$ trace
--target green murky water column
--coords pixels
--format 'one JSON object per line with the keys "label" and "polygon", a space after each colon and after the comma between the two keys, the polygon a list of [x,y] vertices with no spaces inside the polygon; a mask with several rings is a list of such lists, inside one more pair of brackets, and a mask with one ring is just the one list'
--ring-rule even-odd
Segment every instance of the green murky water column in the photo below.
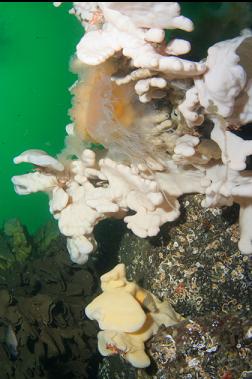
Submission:
{"label": "green murky water column", "polygon": [[0,115],[1,120],[0,149],[0,225],[6,220],[17,216],[32,232],[44,223],[50,217],[48,209],[48,200],[45,194],[34,194],[27,196],[19,196],[14,192],[11,180],[12,175],[28,172],[32,166],[23,164],[16,166],[12,163],[13,157],[28,149],[34,148],[46,150],[49,154],[54,154],[60,151],[63,146],[65,133],[65,125],[70,122],[67,113],[71,103],[70,95],[68,91],[69,86],[75,81],[76,77],[69,72],[69,61],[82,34],[82,28],[74,16],[70,16],[67,11],[71,4],[65,4],[59,8],[54,8],[52,3],[30,3],[26,2],[18,3],[1,2],[0,7]]}

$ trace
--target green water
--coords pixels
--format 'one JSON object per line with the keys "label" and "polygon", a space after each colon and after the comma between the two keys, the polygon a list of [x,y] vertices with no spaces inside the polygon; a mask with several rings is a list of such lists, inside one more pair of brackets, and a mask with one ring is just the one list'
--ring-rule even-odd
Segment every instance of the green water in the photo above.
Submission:
{"label": "green water", "polygon": [[51,154],[58,152],[63,146],[65,131],[64,127],[69,121],[66,110],[70,107],[71,101],[68,89],[75,79],[74,75],[69,72],[69,60],[82,33],[82,27],[73,16],[69,15],[67,11],[71,4],[55,9],[51,3],[12,3],[2,2],[0,6],[0,76],[1,80],[0,105],[1,122],[0,153],[0,223],[9,218],[18,217],[31,231],[35,230],[49,218],[48,200],[45,194],[35,194],[27,196],[19,196],[15,194],[11,181],[12,176],[29,170],[29,166],[15,166],[12,161],[13,157],[25,150],[32,148],[42,149]]}
{"label": "green water", "polygon": [[[75,49],[76,43],[80,40],[83,30],[80,24],[75,17],[69,15],[67,11],[70,7],[70,3],[64,3],[60,8],[54,8],[52,3],[14,3],[1,2],[0,7],[0,76],[1,80],[0,105],[1,122],[0,153],[0,226],[5,220],[16,217],[33,232],[49,218],[48,203],[47,195],[41,194],[35,194],[27,196],[19,196],[15,194],[11,181],[11,176],[30,171],[28,165],[15,166],[12,161],[13,157],[28,149],[34,148],[46,150],[49,154],[54,154],[60,151],[63,146],[65,131],[65,125],[70,122],[67,114],[71,101],[68,88],[76,79],[74,75],[69,72],[69,60]],[[192,34],[175,31],[171,35],[181,35],[192,42],[192,55],[196,60],[205,56],[207,47],[224,37],[229,38],[237,34],[242,27],[249,25],[248,3],[204,3],[182,3],[182,10],[183,14],[190,17],[195,23],[195,30]],[[229,15],[223,18],[222,14]]]}

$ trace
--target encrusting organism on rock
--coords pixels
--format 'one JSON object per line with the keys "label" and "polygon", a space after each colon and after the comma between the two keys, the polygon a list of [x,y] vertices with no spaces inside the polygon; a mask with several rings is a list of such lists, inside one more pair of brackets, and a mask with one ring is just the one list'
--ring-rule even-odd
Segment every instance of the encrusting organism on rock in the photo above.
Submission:
{"label": "encrusting organism on rock", "polygon": [[[189,42],[177,39],[172,41],[166,46],[164,29],[181,29],[187,31],[193,31],[193,26],[192,21],[185,17],[180,15],[180,8],[178,3],[170,2],[136,2],[132,3],[122,2],[102,2],[92,3],[89,2],[85,3],[75,3],[74,7],[81,16],[83,23],[86,28],[86,33],[77,46],[77,56],[83,62],[89,65],[96,65],[101,63],[118,52],[131,60],[133,67],[148,69],[164,73],[168,77],[190,77],[202,74],[205,70],[205,65],[201,63],[190,62],[176,57],[177,55],[184,54],[190,50],[190,46]],[[159,50],[163,49],[164,52],[160,53]],[[91,31],[88,25],[92,25]]]}
{"label": "encrusting organism on rock", "polygon": [[[50,198],[50,211],[58,222],[61,233],[68,237],[67,246],[72,260],[77,263],[85,263],[95,243],[92,233],[95,225],[101,220],[108,217],[124,218],[129,228],[140,237],[152,236],[157,234],[161,225],[178,217],[179,213],[179,204],[174,197],[170,197],[170,205],[166,202],[155,181],[139,175],[135,168],[124,165],[107,158],[96,161],[95,152],[85,148],[80,158],[73,161],[66,161],[65,166],[61,165],[60,161],[55,159],[55,165],[49,169],[47,162],[51,158],[44,152],[45,166],[42,159],[40,159],[39,171],[14,177],[12,179],[16,192],[22,195],[34,192],[43,191],[48,193]],[[28,160],[32,163],[37,162],[36,153],[41,156],[41,152],[27,151],[14,160],[19,163]],[[129,209],[134,210],[136,214],[126,215]],[[58,167],[64,167],[63,171],[58,171]]]}
{"label": "encrusting organism on rock", "polygon": [[244,30],[240,36],[235,38],[217,43],[208,49],[208,55],[205,61],[207,69],[203,76],[194,79],[194,86],[187,91],[185,100],[179,107],[185,118],[189,126],[202,124],[204,118],[204,114],[210,116],[216,114],[227,120],[228,124],[237,127],[249,123],[252,119],[251,107],[252,97],[252,76],[250,64],[250,54],[252,47],[252,34],[250,30]]}
{"label": "encrusting organism on rock", "polygon": [[144,344],[150,337],[154,335],[162,324],[166,326],[174,325],[183,319],[180,315],[175,312],[168,301],[162,302],[148,291],[140,287],[135,282],[129,282],[126,278],[125,264],[118,264],[109,272],[101,276],[101,282],[102,294],[95,298],[85,309],[86,314],[89,318],[98,322],[100,329],[103,329],[98,334],[98,348],[101,354],[105,356],[119,354],[134,366],[140,368],[146,367],[150,365],[150,360],[144,350]]}
{"label": "encrusting organism on rock", "polygon": [[[107,217],[122,218],[137,236],[144,238],[158,235],[161,225],[176,218],[180,215],[178,197],[188,193],[200,193],[206,195],[202,202],[202,207],[216,207],[229,206],[237,202],[240,206],[240,237],[239,248],[243,254],[252,254],[252,233],[248,221],[252,216],[252,171],[247,168],[247,159],[252,153],[252,142],[239,137],[239,130],[251,120],[251,70],[249,60],[252,48],[251,32],[245,29],[240,36],[230,40],[219,42],[211,47],[204,62],[191,62],[177,57],[190,50],[190,43],[176,39],[165,44],[165,29],[178,28],[190,32],[194,26],[190,20],[180,15],[179,4],[171,2],[74,2],[72,10],[87,31],[77,46],[77,58],[73,58],[72,69],[80,76],[71,89],[74,96],[72,108],[70,112],[73,124],[67,126],[66,148],[56,159],[39,150],[28,150],[15,158],[14,163],[29,162],[36,166],[35,172],[13,177],[13,182],[16,192],[23,195],[40,191],[48,192],[50,200],[50,211],[58,221],[60,232],[67,237],[67,245],[72,260],[77,263],[85,263],[95,244],[92,232],[96,224]],[[103,150],[91,151],[96,144],[103,145]]]}

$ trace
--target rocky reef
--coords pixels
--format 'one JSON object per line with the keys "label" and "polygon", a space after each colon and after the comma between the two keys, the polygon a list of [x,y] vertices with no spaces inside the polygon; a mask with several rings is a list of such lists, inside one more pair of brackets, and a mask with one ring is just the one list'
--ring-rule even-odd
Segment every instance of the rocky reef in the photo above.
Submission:
{"label": "rocky reef", "polygon": [[[32,239],[25,236],[19,223],[6,224],[3,251],[12,245],[9,261],[2,265],[4,279],[1,285],[2,352],[7,378],[20,373],[24,378],[57,375],[67,378],[79,377],[152,379],[239,379],[251,377],[251,334],[252,176],[251,164],[252,148],[251,132],[252,74],[250,59],[252,51],[252,31],[247,28],[223,41],[215,40],[201,60],[180,58],[191,51],[190,41],[172,36],[171,31],[193,32],[194,25],[190,19],[181,14],[180,4],[172,2],[74,2],[70,12],[78,18],[85,30],[71,62],[71,68],[78,76],[70,90],[73,96],[72,107],[69,112],[72,123],[66,126],[65,148],[55,157],[36,149],[28,149],[14,158],[14,163],[31,163],[36,170],[12,178],[15,190],[21,196],[41,191],[48,194],[50,212],[58,225],[61,237],[48,229]],[[96,325],[86,319],[84,308],[88,317],[97,321],[101,330],[98,334],[98,349],[103,356],[116,356],[101,360],[96,351]],[[65,257],[65,243],[72,263]],[[99,288],[100,275],[102,294],[98,295]],[[33,360],[24,358],[33,355]]]}
{"label": "rocky reef", "polygon": [[[105,222],[96,228],[96,236],[101,252],[101,257],[112,253],[115,259],[126,263],[128,276],[162,299],[169,299],[175,310],[186,318],[182,322],[167,328],[163,326],[145,345],[152,362],[151,366],[144,370],[132,370],[120,357],[105,358],[101,366],[99,378],[150,378],[167,379],[174,378],[185,379],[192,378],[231,379],[250,378],[252,374],[251,357],[251,320],[252,264],[251,257],[244,256],[237,250],[238,230],[238,210],[236,206],[230,208],[203,210],[200,205],[203,195],[186,195],[182,201],[182,218],[163,227],[159,236],[143,240],[133,236],[123,225],[116,221]],[[116,231],[114,241],[105,240],[104,235]]]}
{"label": "rocky reef", "polygon": [[[205,210],[201,208],[202,195],[186,195],[182,200],[182,217],[178,220],[163,226],[158,236],[145,239],[134,236],[120,220],[104,220],[94,229],[98,248],[86,265],[80,266],[70,262],[67,254],[64,238],[59,235],[55,224],[48,224],[33,237],[29,237],[34,250],[25,262],[14,264],[3,272],[0,284],[1,308],[0,322],[1,364],[3,378],[31,378],[50,378],[60,373],[63,378],[145,378],[174,378],[249,379],[251,374],[251,305],[252,279],[251,272],[252,264],[251,257],[241,255],[236,246],[239,234],[237,205],[229,208]],[[112,356],[102,358],[97,351],[97,337],[98,329],[95,322],[89,321],[85,315],[85,307],[100,293],[98,276],[112,269],[118,262],[124,262],[127,268],[127,276],[160,299],[169,300],[173,307],[184,319],[172,326],[161,326],[144,346],[152,365],[144,369],[133,368],[118,351],[112,352]],[[15,334],[15,340],[6,337],[8,328]],[[113,238],[104,238],[113,234]]]}

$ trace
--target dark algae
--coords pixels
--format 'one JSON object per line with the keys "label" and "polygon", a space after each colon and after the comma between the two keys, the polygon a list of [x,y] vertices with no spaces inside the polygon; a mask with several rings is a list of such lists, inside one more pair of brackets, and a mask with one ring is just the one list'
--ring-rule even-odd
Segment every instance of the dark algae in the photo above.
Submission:
{"label": "dark algae", "polygon": [[[90,264],[85,266],[77,266],[69,261],[64,242],[60,236],[55,236],[51,227],[51,236],[55,237],[48,241],[50,228],[48,224],[43,230],[47,230],[47,241],[42,239],[43,229],[32,240],[35,258],[30,259],[22,263],[13,264],[8,270],[2,271],[2,276],[0,282],[0,357],[1,379],[13,378],[17,379],[44,378],[88,378],[95,374],[98,359],[96,338],[97,330],[95,324],[85,318],[84,308],[89,303],[96,291],[98,282],[94,270]],[[17,342],[16,355],[10,339],[6,338],[6,328],[11,328]],[[36,258],[36,240],[40,243],[38,256]],[[44,246],[46,250],[40,250]]]}

